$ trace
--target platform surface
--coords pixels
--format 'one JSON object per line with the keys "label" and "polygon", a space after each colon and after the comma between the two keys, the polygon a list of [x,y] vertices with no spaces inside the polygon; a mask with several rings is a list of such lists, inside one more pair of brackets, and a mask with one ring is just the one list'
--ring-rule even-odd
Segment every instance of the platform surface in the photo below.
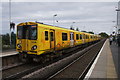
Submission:
{"label": "platform surface", "polygon": [[110,44],[110,47],[112,52],[113,60],[115,64],[116,71],[118,75],[119,80],[120,80],[120,68],[119,70],[120,66],[120,46],[118,46],[116,42],[113,42],[111,46]]}
{"label": "platform surface", "polygon": [[17,51],[14,49],[10,50],[8,50],[6,51],[0,52],[0,57],[10,56],[13,55],[17,54]]}
{"label": "platform surface", "polygon": [[111,46],[109,43],[109,40],[107,39],[104,44],[99,53],[97,57],[92,65],[85,78],[85,80],[101,79],[109,79],[107,80],[111,79],[116,80],[118,79],[118,47],[114,41]]}

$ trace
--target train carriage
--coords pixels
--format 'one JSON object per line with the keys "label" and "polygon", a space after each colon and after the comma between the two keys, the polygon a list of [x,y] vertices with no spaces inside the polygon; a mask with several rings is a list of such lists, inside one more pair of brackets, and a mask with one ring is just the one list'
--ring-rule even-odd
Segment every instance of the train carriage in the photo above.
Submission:
{"label": "train carriage", "polygon": [[98,40],[96,39],[98,38],[94,36],[96,35],[94,35],[87,33],[71,30],[59,27],[57,27],[53,26],[40,23],[34,22],[27,22],[25,23],[21,23],[17,25],[17,42],[16,46],[18,47],[16,47],[17,51],[21,54],[19,55],[23,57],[21,58],[28,58],[28,56],[32,56],[32,58],[36,58],[36,56],[38,56],[48,53],[60,50],[67,48],[72,47],[83,44],[88,43],[92,41]]}

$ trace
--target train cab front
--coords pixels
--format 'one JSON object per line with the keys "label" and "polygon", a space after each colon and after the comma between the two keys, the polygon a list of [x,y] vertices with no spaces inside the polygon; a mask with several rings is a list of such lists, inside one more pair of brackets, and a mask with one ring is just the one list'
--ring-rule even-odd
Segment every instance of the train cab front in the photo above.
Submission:
{"label": "train cab front", "polygon": [[38,50],[37,41],[37,24],[36,23],[32,23],[28,22],[29,23],[22,23],[17,25],[17,38],[16,45],[16,49],[19,53],[20,57],[21,60],[26,62],[27,59],[28,61],[31,57],[32,56],[37,54],[37,48]]}

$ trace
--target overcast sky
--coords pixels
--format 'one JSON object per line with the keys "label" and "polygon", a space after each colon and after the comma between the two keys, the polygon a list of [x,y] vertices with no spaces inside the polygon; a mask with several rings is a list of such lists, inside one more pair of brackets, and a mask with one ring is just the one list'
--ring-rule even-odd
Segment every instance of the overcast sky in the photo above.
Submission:
{"label": "overcast sky", "polygon": [[[96,33],[97,34],[101,32],[105,32],[109,34],[111,34],[115,29],[113,26],[117,25],[111,21],[116,21],[116,14],[115,7],[117,7],[117,2],[12,2],[11,11],[12,17],[12,21],[16,23],[16,25],[19,23],[24,22],[31,21],[35,22],[36,21],[42,22],[48,24],[53,24],[53,15],[56,14],[58,15],[54,19],[59,21],[54,23],[56,24],[53,25],[59,26],[65,28],[70,28],[70,27],[72,24],[72,22],[76,22],[73,25],[73,27],[76,29],[78,27],[80,31],[83,30],[88,31],[92,31]],[[2,8],[0,6],[0,9],[2,9],[2,29],[2,33],[9,33],[9,14],[9,3],[7,2],[2,2]]]}

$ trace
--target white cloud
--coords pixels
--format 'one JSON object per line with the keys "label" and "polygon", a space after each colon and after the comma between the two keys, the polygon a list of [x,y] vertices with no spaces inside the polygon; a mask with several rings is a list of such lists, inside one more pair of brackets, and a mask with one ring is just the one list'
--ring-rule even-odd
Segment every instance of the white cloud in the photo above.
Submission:
{"label": "white cloud", "polygon": [[0,34],[2,34],[2,3],[0,3]]}
{"label": "white cloud", "polygon": [[[118,2],[120,0],[10,0],[13,2]],[[9,0],[2,0],[2,2],[9,2]]]}
{"label": "white cloud", "polygon": [[[82,27],[81,31],[82,30],[84,29],[86,30],[96,31],[96,33],[101,31],[105,31],[110,34],[110,29],[107,27],[112,28],[115,24],[111,22],[117,19],[116,18],[115,6],[117,6],[117,3],[113,2],[78,2],[70,3],[72,2],[64,2],[56,3],[48,2],[50,3],[42,2],[32,2],[34,3],[28,2],[12,2],[12,21],[13,21],[17,24],[22,22],[33,21],[38,21],[43,22],[49,24],[53,24],[53,16],[54,14],[58,14],[58,16],[54,18],[60,22],[56,23],[55,24],[55,25],[60,26],[67,28],[69,28],[72,23],[73,22],[77,22],[74,24],[76,29],[76,27]],[[9,18],[9,14],[8,16],[9,10],[9,4],[5,2],[3,2],[2,10],[3,8],[2,15],[3,13],[2,17],[3,21],[2,19],[3,26],[2,24],[3,30],[4,34],[5,33],[9,31],[9,22],[8,24]],[[85,25],[85,28],[84,27]]]}

